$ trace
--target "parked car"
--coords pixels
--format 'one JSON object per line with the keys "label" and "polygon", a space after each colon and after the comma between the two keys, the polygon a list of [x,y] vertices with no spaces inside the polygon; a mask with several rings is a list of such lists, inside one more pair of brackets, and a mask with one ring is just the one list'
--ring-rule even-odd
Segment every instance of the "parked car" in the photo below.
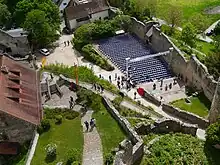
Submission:
{"label": "parked car", "polygon": [[39,52],[45,56],[48,56],[50,53],[48,49],[44,48],[45,49],[40,49]]}

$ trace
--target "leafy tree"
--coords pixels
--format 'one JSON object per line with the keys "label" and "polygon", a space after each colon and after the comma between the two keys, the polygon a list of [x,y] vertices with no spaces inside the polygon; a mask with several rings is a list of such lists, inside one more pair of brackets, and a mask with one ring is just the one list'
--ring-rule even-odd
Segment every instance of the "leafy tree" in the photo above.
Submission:
{"label": "leafy tree", "polygon": [[213,75],[215,79],[219,79],[218,78],[220,75],[220,52],[215,52],[217,53],[214,53],[206,57],[205,61],[205,65],[206,65],[209,71],[209,73]]}
{"label": "leafy tree", "polygon": [[181,24],[182,14],[182,10],[180,6],[172,5],[170,5],[168,10],[167,17],[167,21],[170,25],[171,23],[171,31],[173,31],[175,26],[179,26]]}
{"label": "leafy tree", "polygon": [[57,151],[56,153],[57,149],[57,145],[52,143],[51,143],[47,145],[45,149],[46,150],[47,158],[52,159],[54,159],[56,157]]}
{"label": "leafy tree", "polygon": [[186,44],[190,46],[190,47],[194,47],[195,46],[196,36],[196,30],[194,26],[190,23],[186,23],[188,24],[184,25],[183,30],[182,28],[181,38],[185,43]]}
{"label": "leafy tree", "polygon": [[208,22],[208,21],[207,17],[199,13],[198,13],[194,15],[190,18],[190,23],[198,29],[198,30],[203,31],[206,29]]}
{"label": "leafy tree", "polygon": [[14,15],[15,15],[15,19],[18,26],[24,25],[23,24],[24,22],[28,13],[32,11],[37,9],[41,10],[45,12],[45,14],[47,21],[55,30],[59,30],[60,19],[59,14],[59,10],[57,6],[50,0],[22,0],[17,3]]}
{"label": "leafy tree", "polygon": [[220,122],[215,122],[217,123],[212,124],[207,128],[206,133],[206,142],[211,145],[220,144]]}
{"label": "leafy tree", "polygon": [[32,11],[28,13],[25,21],[23,26],[26,31],[29,32],[29,39],[30,43],[36,47],[42,47],[49,44],[53,42],[57,39],[57,35],[56,31],[48,22],[46,18],[46,14],[44,11],[38,10],[32,10]]}
{"label": "leafy tree", "polygon": [[216,35],[220,35],[220,21],[216,26],[214,30],[214,32]]}
{"label": "leafy tree", "polygon": [[131,23],[131,17],[127,15],[117,15],[114,19],[112,23],[116,26],[118,26],[118,25],[123,29],[126,31],[129,31]]}
{"label": "leafy tree", "polygon": [[4,4],[0,3],[0,26],[5,26],[5,25],[9,23],[7,22],[9,22],[11,18],[11,14],[8,9],[8,7]]}

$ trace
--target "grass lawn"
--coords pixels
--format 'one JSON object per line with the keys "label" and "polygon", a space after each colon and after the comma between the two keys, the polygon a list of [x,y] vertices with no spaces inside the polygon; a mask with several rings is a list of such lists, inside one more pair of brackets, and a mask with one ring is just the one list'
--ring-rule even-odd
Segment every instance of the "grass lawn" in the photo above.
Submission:
{"label": "grass lawn", "polygon": [[205,42],[198,40],[196,42],[197,46],[196,49],[207,55],[211,54],[212,52],[213,54],[213,51],[215,48],[214,44]]}
{"label": "grass lawn", "polygon": [[[36,150],[31,164],[34,165],[45,165],[49,164],[53,165],[60,161],[63,161],[65,165],[67,159],[66,154],[69,149],[77,149],[81,155],[83,151],[83,134],[81,125],[81,121],[80,117],[78,117],[72,120],[63,119],[63,123],[59,125],[55,125],[51,120],[51,127],[49,131],[44,133],[40,135]],[[55,143],[57,146],[57,156],[55,161],[51,162],[47,162],[45,161],[46,153],[45,148],[48,143]]]}
{"label": "grass lawn", "polygon": [[134,127],[139,123],[143,123],[141,122],[148,124],[152,124],[154,121],[152,119],[138,118],[127,118],[127,119],[133,128]]}
{"label": "grass lawn", "polygon": [[[158,3],[157,8],[157,17],[165,19],[169,9],[169,6],[172,4],[177,5],[182,7],[183,13],[183,20],[182,22],[184,23],[188,21],[189,18],[198,13],[203,14],[205,9],[209,8],[210,7],[214,7],[220,5],[220,1],[218,0],[158,0],[157,3]],[[210,15],[204,14],[207,19],[208,22],[207,27],[209,26],[220,18],[220,14]]]}
{"label": "grass lawn", "polygon": [[190,99],[191,103],[189,104],[185,102],[185,99],[181,99],[173,102],[171,104],[174,106],[186,111],[191,112],[198,115],[202,117],[206,117],[208,114],[211,104],[209,100],[202,94],[200,94],[196,97],[191,97]]}

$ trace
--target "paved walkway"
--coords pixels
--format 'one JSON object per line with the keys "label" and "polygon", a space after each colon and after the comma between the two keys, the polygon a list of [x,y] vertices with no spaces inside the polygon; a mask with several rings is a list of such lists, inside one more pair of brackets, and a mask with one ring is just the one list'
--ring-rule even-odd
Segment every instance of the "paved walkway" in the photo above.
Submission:
{"label": "paved walkway", "polygon": [[84,143],[83,156],[83,160],[82,165],[103,165],[103,161],[102,146],[100,137],[97,131],[96,126],[91,132],[90,129],[87,133],[84,122],[87,121],[89,122],[92,116],[93,111],[87,111],[85,115],[82,117],[81,121],[82,127],[83,125],[84,135]]}

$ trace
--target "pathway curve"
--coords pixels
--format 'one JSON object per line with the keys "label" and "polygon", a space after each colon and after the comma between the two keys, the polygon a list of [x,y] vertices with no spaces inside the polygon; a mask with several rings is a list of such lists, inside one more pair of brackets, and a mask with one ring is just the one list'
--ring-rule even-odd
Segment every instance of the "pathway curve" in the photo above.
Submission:
{"label": "pathway curve", "polygon": [[84,122],[87,121],[89,122],[92,117],[92,115],[93,111],[89,110],[90,111],[87,111],[85,115],[82,117],[81,122],[81,123],[83,127],[84,137],[84,141],[83,158],[82,165],[103,165],[103,157],[102,148],[101,139],[97,131],[96,126],[91,132],[90,129],[87,133]]}

